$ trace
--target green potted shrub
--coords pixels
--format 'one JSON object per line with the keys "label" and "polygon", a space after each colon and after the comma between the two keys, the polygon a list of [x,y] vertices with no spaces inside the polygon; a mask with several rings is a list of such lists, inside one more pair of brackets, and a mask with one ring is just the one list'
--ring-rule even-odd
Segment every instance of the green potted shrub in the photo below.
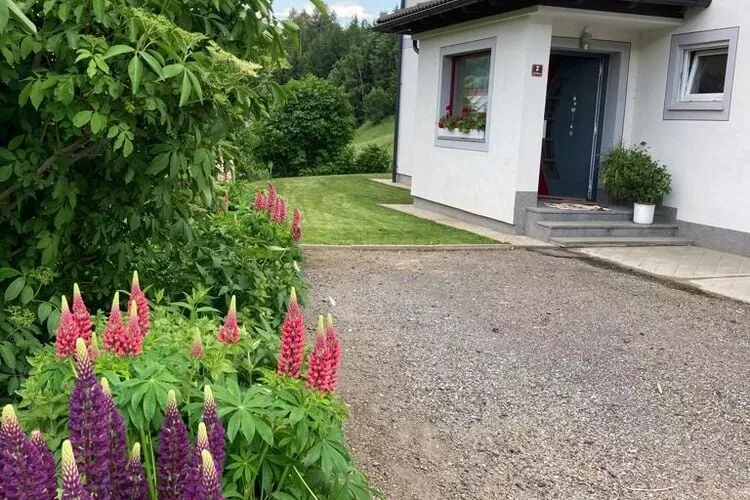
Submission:
{"label": "green potted shrub", "polygon": [[603,162],[602,177],[609,193],[614,199],[634,203],[634,213],[633,222],[640,224],[649,224],[653,223],[655,203],[671,192],[671,176],[665,167],[652,158],[644,142],[639,145],[627,147],[621,144],[612,149],[606,156]]}

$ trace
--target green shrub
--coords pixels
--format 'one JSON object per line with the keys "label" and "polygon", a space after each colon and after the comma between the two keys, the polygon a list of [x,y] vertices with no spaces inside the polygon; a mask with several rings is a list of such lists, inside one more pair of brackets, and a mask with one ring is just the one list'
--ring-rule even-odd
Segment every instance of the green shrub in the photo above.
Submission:
{"label": "green shrub", "polygon": [[671,192],[671,177],[665,166],[661,165],[651,157],[644,142],[639,145],[630,147],[620,144],[611,150],[606,156],[603,161],[602,177],[609,193],[614,199],[623,201],[650,204],[655,203]]}
{"label": "green shrub", "polygon": [[283,104],[272,109],[268,117],[259,121],[255,130],[260,140],[254,152],[260,161],[273,163],[272,172],[274,177],[297,176],[301,170],[313,170],[334,161],[353,137],[354,121],[352,108],[346,96],[339,88],[313,76],[308,76],[301,80],[293,80],[284,85],[284,89],[290,96]]}
{"label": "green shrub", "polygon": [[[125,417],[131,439],[142,443],[147,469],[152,477],[157,443],[151,438],[161,426],[168,390],[174,390],[189,430],[196,429],[201,416],[204,384],[211,384],[227,436],[224,493],[227,498],[311,498],[310,492],[320,498],[369,498],[377,494],[369,486],[364,475],[355,468],[343,440],[342,425],[347,411],[340,398],[306,389],[303,380],[276,375],[276,359],[279,347],[279,335],[265,324],[252,321],[244,309],[239,311],[240,343],[227,345],[219,343],[215,335],[221,323],[210,311],[197,306],[201,300],[198,296],[186,299],[185,304],[193,304],[186,318],[184,305],[158,305],[153,307],[150,333],[144,340],[143,353],[136,357],[118,357],[106,351],[100,351],[95,367],[98,377],[107,376],[119,409]],[[41,428],[52,449],[57,450],[61,441],[67,437],[68,400],[74,377],[70,360],[57,358],[51,345],[37,353],[30,361],[34,369],[21,390],[20,417],[25,429]],[[191,347],[198,335],[204,344],[200,356],[195,357]],[[100,332],[106,319],[101,314],[93,319],[96,330]]]}
{"label": "green shrub", "polygon": [[366,96],[364,100],[364,106],[365,118],[375,124],[377,124],[387,117],[392,115],[395,110],[395,103],[394,96],[380,87],[374,87]]}
{"label": "green shrub", "polygon": [[266,163],[262,161],[254,154],[259,141],[259,137],[253,127],[247,126],[241,126],[236,129],[226,147],[225,152],[227,159],[231,160],[237,180],[244,180],[251,181],[264,180],[270,178],[270,166]]}
{"label": "green shrub", "polygon": [[355,169],[356,173],[379,173],[386,172],[390,169],[391,161],[391,154],[386,148],[372,144],[362,149],[357,156],[355,162]]}

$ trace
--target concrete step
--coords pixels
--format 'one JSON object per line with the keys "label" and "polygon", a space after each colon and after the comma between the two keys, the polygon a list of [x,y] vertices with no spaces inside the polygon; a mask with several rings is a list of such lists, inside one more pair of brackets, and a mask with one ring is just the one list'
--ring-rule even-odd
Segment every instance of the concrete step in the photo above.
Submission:
{"label": "concrete step", "polygon": [[563,237],[600,237],[611,236],[634,237],[666,237],[675,236],[678,226],[674,224],[657,223],[649,225],[636,224],[629,221],[609,220],[597,221],[541,221],[537,223],[547,235],[548,238]]}
{"label": "concrete step", "polygon": [[618,220],[625,221],[632,220],[633,209],[619,208],[608,210],[595,211],[591,210],[564,210],[550,207],[539,206],[535,207],[527,207],[527,211],[535,221],[583,221]]}
{"label": "concrete step", "polygon": [[564,247],[602,247],[625,246],[688,246],[693,244],[693,241],[681,238],[673,237],[558,237],[548,240]]}

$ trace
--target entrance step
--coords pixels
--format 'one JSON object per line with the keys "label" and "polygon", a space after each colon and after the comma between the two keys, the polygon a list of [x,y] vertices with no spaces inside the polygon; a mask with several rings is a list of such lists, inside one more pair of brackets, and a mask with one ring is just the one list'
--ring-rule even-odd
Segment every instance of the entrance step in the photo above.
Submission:
{"label": "entrance step", "polygon": [[688,246],[694,244],[691,240],[675,237],[626,237],[622,236],[618,237],[613,236],[606,237],[553,237],[548,240],[564,247],[603,247],[626,246]]}
{"label": "entrance step", "polygon": [[539,221],[600,221],[604,220],[615,221],[632,221],[633,213],[633,209],[621,208],[614,208],[607,210],[565,210],[543,206],[527,207],[527,216]]}
{"label": "entrance step", "polygon": [[678,228],[676,224],[659,223],[648,225],[636,224],[630,221],[612,220],[593,220],[577,221],[541,221],[537,223],[542,232],[546,232],[546,238],[567,237],[606,237],[610,236],[621,237],[668,237],[675,236]]}

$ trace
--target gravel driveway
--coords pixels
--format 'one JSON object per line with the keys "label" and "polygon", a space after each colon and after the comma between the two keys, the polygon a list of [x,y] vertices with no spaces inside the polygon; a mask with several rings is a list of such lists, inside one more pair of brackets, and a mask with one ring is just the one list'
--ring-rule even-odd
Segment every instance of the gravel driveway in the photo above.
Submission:
{"label": "gravel driveway", "polygon": [[403,251],[305,250],[306,277],[311,285],[308,311],[325,311],[329,295],[337,304],[332,308],[343,344],[343,365],[340,390],[351,411],[347,434],[357,462],[389,498],[400,499],[696,499],[750,499],[750,307],[677,289],[619,271],[595,266],[584,260],[554,257],[529,251],[419,252]]}

